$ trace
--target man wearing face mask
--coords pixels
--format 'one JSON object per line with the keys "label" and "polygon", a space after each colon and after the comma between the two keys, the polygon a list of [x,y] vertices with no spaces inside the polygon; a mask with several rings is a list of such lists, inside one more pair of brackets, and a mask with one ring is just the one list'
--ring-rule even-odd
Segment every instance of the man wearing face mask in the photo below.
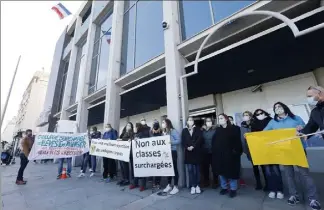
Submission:
{"label": "man wearing face mask", "polygon": [[23,137],[20,143],[21,151],[20,155],[21,163],[20,161],[20,166],[17,177],[16,182],[17,185],[25,185],[27,182],[23,180],[23,174],[26,167],[29,161],[28,158],[30,152],[32,148],[34,142],[33,138],[32,131],[33,130],[30,129],[26,130],[26,136]]}
{"label": "man wearing face mask", "polygon": [[[324,129],[324,88],[319,86],[314,87],[310,86],[307,91],[307,100],[310,106],[315,106],[315,107],[311,112],[310,118],[308,122],[303,129],[300,130],[300,133],[304,134],[308,134],[316,132],[319,129],[323,131]],[[322,135],[324,139],[324,134],[322,134]]]}
{"label": "man wearing face mask", "polygon": [[150,136],[150,133],[151,129],[147,124],[145,118],[142,118],[141,121],[141,123],[143,127],[143,132],[144,136]]}
{"label": "man wearing face mask", "polygon": [[[103,180],[108,183],[111,182],[116,175],[116,163],[114,159],[103,157],[103,165],[104,169],[103,174]],[[112,140],[116,140],[117,138],[117,131],[112,128],[111,124],[107,124],[105,127],[105,132],[103,135],[102,139]],[[108,175],[109,173],[109,177],[108,179]]]}

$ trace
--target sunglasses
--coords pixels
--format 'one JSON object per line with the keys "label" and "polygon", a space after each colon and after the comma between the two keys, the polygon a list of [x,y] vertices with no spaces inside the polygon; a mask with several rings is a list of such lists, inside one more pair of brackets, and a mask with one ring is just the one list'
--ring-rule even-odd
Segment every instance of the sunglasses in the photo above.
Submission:
{"label": "sunglasses", "polygon": [[259,116],[265,113],[261,112],[260,113],[256,113],[256,116]]}

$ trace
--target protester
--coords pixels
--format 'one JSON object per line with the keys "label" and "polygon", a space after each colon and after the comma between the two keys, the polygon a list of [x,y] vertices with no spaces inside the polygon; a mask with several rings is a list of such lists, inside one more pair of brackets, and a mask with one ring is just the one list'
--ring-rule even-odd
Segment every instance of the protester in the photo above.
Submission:
{"label": "protester", "polygon": [[[134,171],[133,164],[133,160],[131,161],[132,167],[132,175],[133,183],[131,184],[129,188],[132,189],[133,189],[139,186],[139,189],[140,191],[144,191],[146,187],[146,178],[144,177],[134,177]],[[136,123],[135,126],[134,130],[135,136],[135,141],[139,139],[145,138],[149,138],[150,133],[148,132],[147,131],[147,127],[143,126],[143,125],[142,121],[141,123]],[[132,155],[131,156],[132,158]]]}
{"label": "protester", "polygon": [[[109,158],[103,157],[103,169],[104,167],[103,176],[103,180],[108,183],[112,181],[115,176],[117,175],[116,164],[115,160]],[[110,123],[105,126],[105,131],[103,135],[102,139],[112,140],[116,140],[117,139],[116,130],[113,129]],[[109,173],[109,178],[108,176]]]}
{"label": "protester", "polygon": [[191,194],[200,194],[201,190],[199,184],[200,180],[200,171],[199,167],[201,163],[202,159],[203,152],[202,148],[203,142],[203,138],[201,129],[200,129],[194,125],[194,121],[192,117],[187,118],[187,127],[182,130],[182,134],[181,137],[185,155],[184,160],[188,170],[189,182],[189,186],[191,186]]}
{"label": "protester", "polygon": [[150,136],[150,133],[151,129],[146,123],[146,119],[144,118],[142,118],[140,122],[141,122],[141,124],[143,127],[143,131],[142,132],[144,136]]}
{"label": "protester", "polygon": [[[84,172],[83,171],[83,165],[85,164],[83,164],[86,159],[87,158],[87,162],[86,163],[89,167],[89,172],[92,172],[91,158],[89,158],[87,157],[89,154],[90,153],[87,153],[83,154],[81,166],[81,170],[80,173]],[[87,130],[89,140],[91,141],[91,135],[89,131]]]}
{"label": "protester", "polygon": [[[242,186],[246,186],[246,184],[242,177],[242,171],[243,173],[242,167],[241,165],[240,172],[241,173],[240,176],[239,185]],[[239,129],[241,128],[235,124],[234,119],[232,116],[228,116],[228,118],[230,122],[230,124]]]}
{"label": "protester", "polygon": [[[275,114],[274,119],[271,120],[264,130],[272,130],[288,128],[297,128],[297,130],[301,130],[301,129],[305,124],[301,117],[294,115],[291,111],[288,106],[280,102],[276,102],[273,107],[273,110]],[[296,166],[299,172],[300,176],[303,180],[302,182],[307,190],[307,193],[309,201],[309,206],[313,209],[317,209],[315,210],[321,209],[320,203],[317,199],[317,190],[313,180],[309,173],[309,169],[300,166]],[[300,199],[296,187],[294,166],[288,166],[284,166],[284,170],[288,185],[288,189],[290,196],[288,200],[288,205],[295,205],[300,202]],[[307,145],[302,139],[301,142],[305,150]],[[269,195],[269,197],[273,198],[275,193],[273,190]],[[283,195],[281,195],[281,192],[277,192],[277,199],[279,194],[279,198],[283,198]],[[269,182],[269,186],[271,185]]]}
{"label": "protester", "polygon": [[[310,118],[308,122],[303,129],[299,130],[302,134],[308,134],[316,132],[319,129],[324,131],[324,88],[319,86],[310,86],[307,91],[307,100],[310,106],[316,106],[312,110],[310,116]],[[323,139],[324,138],[324,134],[322,134]]]}
{"label": "protester", "polygon": [[238,184],[238,180],[240,177],[241,156],[242,152],[242,147],[240,135],[240,130],[238,127],[231,125],[228,117],[224,114],[220,114],[218,117],[220,127],[216,128],[215,134],[213,138],[212,145],[212,164],[214,173],[219,174],[221,185],[221,189],[220,194],[223,195],[228,192],[227,184],[227,180],[229,180],[230,190],[229,196],[234,198],[237,194]]}
{"label": "protester", "polygon": [[63,169],[64,160],[66,159],[67,165],[67,172],[66,170],[67,177],[71,178],[69,177],[71,177],[72,165],[72,157],[68,158],[60,158],[58,161],[58,172],[57,179],[60,179],[62,175]]}
{"label": "protester", "polygon": [[[170,191],[170,194],[173,195],[178,193],[179,191],[178,186],[178,182],[179,176],[178,171],[177,156],[178,158],[177,149],[177,145],[181,144],[181,139],[179,134],[174,128],[171,121],[168,119],[164,119],[161,124],[161,126],[163,130],[163,135],[170,135],[171,145],[171,152],[174,170],[175,176],[171,177],[172,176],[168,177],[168,184],[164,190],[162,191],[166,193]],[[173,188],[171,187],[172,177],[174,180],[174,184]]]}
{"label": "protester", "polygon": [[[203,136],[204,142],[202,159],[201,170],[203,179],[202,187],[208,187],[210,184],[210,177],[209,179],[210,172],[210,168],[212,165],[212,139],[215,133],[216,127],[217,126],[214,126],[211,118],[206,118],[205,121],[205,129],[203,129]],[[213,188],[217,188],[218,184],[218,175],[213,173],[212,189]]]}
{"label": "protester", "polygon": [[26,181],[24,181],[23,177],[24,171],[27,166],[28,162],[29,162],[28,157],[31,150],[34,142],[32,138],[33,137],[31,129],[27,129],[26,132],[26,136],[23,136],[23,137],[20,143],[20,147],[21,151],[20,156],[21,161],[20,164],[20,168],[19,168],[17,177],[16,182],[17,185],[24,185],[28,182]]}
{"label": "protester", "polygon": [[[253,115],[253,122],[251,126],[251,130],[252,132],[256,132],[263,131],[263,130],[268,124],[271,120],[272,119],[269,113],[261,109],[256,109]],[[253,166],[253,171],[256,181],[257,185],[256,189],[261,189],[262,187],[261,179],[258,165],[254,165],[252,160],[251,157],[249,149],[248,152],[248,157],[250,157],[250,159],[248,159],[252,162]],[[264,177],[265,185],[263,188],[263,191],[268,191],[268,184],[265,167],[267,167],[263,165],[261,165],[262,172]]]}
{"label": "protester", "polygon": [[[117,184],[121,186],[126,186],[130,184],[129,171],[129,163],[124,161],[120,161],[121,170],[122,178]],[[132,123],[130,122],[128,122],[126,126],[124,128],[121,135],[120,134],[120,139],[123,141],[132,141],[134,138],[134,128]],[[129,158],[132,160],[132,157]],[[131,163],[132,165],[132,162]]]}
{"label": "protester", "polygon": [[[162,136],[162,131],[160,127],[159,122],[156,120],[155,119],[153,123],[152,130],[150,132],[150,136],[153,137]],[[161,177],[159,176],[154,178],[153,182],[154,181],[152,186],[153,190],[158,190],[160,189],[160,185]],[[151,178],[152,180],[153,178],[153,177]]]}

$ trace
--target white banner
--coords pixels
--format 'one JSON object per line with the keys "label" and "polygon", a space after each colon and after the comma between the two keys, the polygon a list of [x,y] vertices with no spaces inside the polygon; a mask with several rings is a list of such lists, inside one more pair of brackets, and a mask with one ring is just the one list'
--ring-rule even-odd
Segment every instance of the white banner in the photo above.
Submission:
{"label": "white banner", "polygon": [[87,133],[78,134],[58,133],[40,133],[35,136],[35,141],[32,148],[28,158],[29,160],[42,159],[67,158],[68,157],[79,156],[89,151],[89,141]]}
{"label": "white banner", "polygon": [[171,150],[171,145],[170,136],[165,136],[155,137],[133,140],[132,143],[133,162],[134,170],[134,176],[137,177],[163,176],[174,176],[174,171]]}
{"label": "white banner", "polygon": [[125,141],[112,140],[102,139],[93,139],[91,140],[90,153],[91,155],[105,157],[122,161],[129,162],[130,154],[131,142]]}

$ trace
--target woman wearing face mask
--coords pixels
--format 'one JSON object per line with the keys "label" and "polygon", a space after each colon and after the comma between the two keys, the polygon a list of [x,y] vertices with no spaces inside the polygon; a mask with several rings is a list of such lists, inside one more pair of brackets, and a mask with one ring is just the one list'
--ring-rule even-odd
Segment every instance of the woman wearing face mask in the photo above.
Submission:
{"label": "woman wearing face mask", "polygon": [[[130,186],[129,188],[132,189],[136,188],[139,184],[139,189],[140,191],[144,191],[146,187],[146,178],[142,177],[144,178],[138,177],[134,177],[134,170],[132,167],[132,174],[133,182]],[[149,138],[150,136],[149,132],[147,132],[145,127],[140,123],[136,123],[134,130],[135,135],[135,139]],[[133,168],[133,163],[132,166]],[[131,156],[132,158],[132,155]]]}
{"label": "woman wearing face mask", "polygon": [[[126,186],[130,184],[129,173],[129,164],[128,162],[120,161],[121,171],[122,175],[122,179],[118,182],[117,181],[117,185],[124,186]],[[134,139],[134,131],[133,124],[130,122],[128,122],[126,126],[124,128],[121,135],[120,134],[120,139],[123,141],[129,141],[129,142]],[[132,165],[132,162],[131,163]]]}
{"label": "woman wearing face mask", "polygon": [[[116,173],[116,163],[114,159],[103,157],[103,169],[104,167],[103,176],[103,180],[108,183],[112,181],[114,177],[114,176],[118,175]],[[107,124],[105,127],[105,131],[103,135],[102,139],[112,140],[116,140],[117,138],[117,131],[112,128],[111,124]],[[109,173],[109,178],[108,176]]]}
{"label": "woman wearing face mask", "polygon": [[229,197],[235,197],[237,193],[238,184],[238,180],[240,177],[240,167],[241,161],[242,147],[240,135],[240,130],[237,126],[232,126],[226,114],[220,114],[218,117],[220,127],[216,128],[215,134],[212,141],[212,163],[213,173],[218,174],[220,179],[221,189],[220,194],[223,195],[228,192],[227,185],[227,181],[229,181],[230,189]]}
{"label": "woman wearing face mask", "polygon": [[[209,180],[210,171],[209,169],[212,164],[212,139],[215,133],[216,128],[217,127],[213,126],[212,119],[210,118],[206,118],[205,121],[205,129],[203,129],[203,137],[204,141],[203,148],[203,155],[201,167],[201,170],[203,178],[203,187],[208,187],[210,184],[210,178]],[[218,182],[218,176],[217,174],[213,174],[213,179],[212,186],[213,188],[217,188]]]}
{"label": "woman wearing face mask", "polygon": [[[288,106],[280,102],[274,103],[273,109],[275,114],[274,119],[271,120],[264,130],[271,130],[289,128],[297,128],[297,130],[301,129],[305,124],[301,117],[294,115],[288,107]],[[304,188],[307,189],[307,193],[310,207],[313,209],[321,209],[320,203],[318,202],[317,197],[316,187],[309,173],[308,168],[301,167],[296,165],[302,179],[302,183],[305,185]],[[295,205],[300,202],[299,196],[297,190],[295,182],[295,177],[294,166],[284,166],[285,175],[287,179],[288,189],[290,196],[288,200],[288,205]],[[282,191],[282,184],[279,167],[277,165],[275,170],[271,172],[268,166],[266,169],[267,175],[270,176],[269,183],[269,187],[277,187],[277,199],[279,190],[279,198],[283,198]],[[275,196],[276,189],[272,189],[269,195],[270,198],[274,198]],[[306,144],[302,139],[301,142],[305,150],[306,148]],[[277,177],[276,183],[272,177]],[[277,175],[273,174],[277,171]]]}
{"label": "woman wearing face mask", "polygon": [[[152,130],[150,132],[150,136],[153,137],[162,136],[162,130],[161,130],[159,122],[156,119],[153,124]],[[161,177],[154,177],[154,181],[152,186],[153,190],[152,188],[153,191],[161,189],[160,188],[160,183]],[[151,180],[153,180],[153,177],[151,177]]]}
{"label": "woman wearing face mask", "polygon": [[200,172],[199,166],[201,162],[203,152],[202,148],[203,142],[202,130],[197,127],[195,127],[193,118],[189,117],[187,121],[187,127],[183,129],[182,134],[182,143],[184,148],[185,156],[184,161],[187,166],[188,170],[189,180],[189,184],[191,187],[191,194],[200,194],[201,190],[199,186]]}
{"label": "woman wearing face mask", "polygon": [[[264,129],[272,119],[269,113],[261,109],[256,109],[253,115],[253,122],[251,125],[251,132],[256,132],[263,131]],[[259,166],[257,165],[253,165],[253,163],[251,159],[250,151],[248,149],[248,157],[250,157],[250,159],[249,159],[252,163],[253,167],[253,171],[256,181],[257,185],[256,189],[262,189],[261,176],[260,178]],[[268,183],[266,173],[266,169],[265,171],[266,166],[264,165],[262,165],[260,166],[264,177],[265,182],[265,186],[263,187],[263,191],[268,191]]]}
{"label": "woman wearing face mask", "polygon": [[[164,119],[166,120],[163,120],[161,125],[163,133],[163,135],[170,135],[171,147],[171,152],[175,176],[173,177],[168,177],[168,184],[164,190],[162,191],[166,193],[170,191],[170,194],[173,195],[178,193],[179,192],[178,185],[178,178],[179,180],[177,161],[177,146],[181,143],[181,139],[179,134],[174,128],[170,120],[168,119]],[[174,186],[172,189],[171,184],[172,178],[174,178]]]}

